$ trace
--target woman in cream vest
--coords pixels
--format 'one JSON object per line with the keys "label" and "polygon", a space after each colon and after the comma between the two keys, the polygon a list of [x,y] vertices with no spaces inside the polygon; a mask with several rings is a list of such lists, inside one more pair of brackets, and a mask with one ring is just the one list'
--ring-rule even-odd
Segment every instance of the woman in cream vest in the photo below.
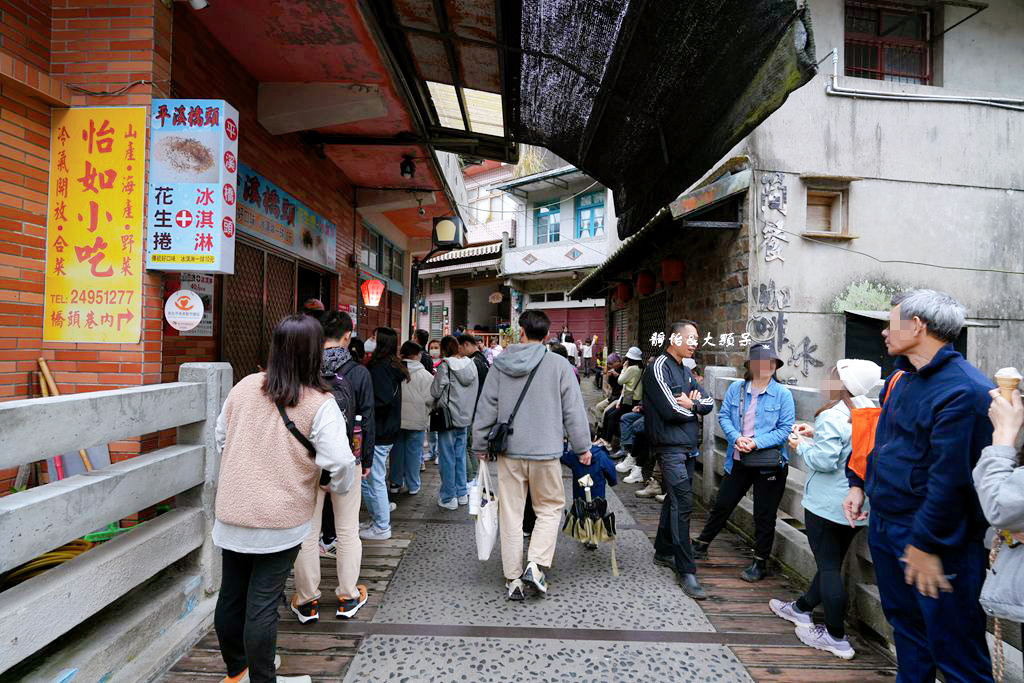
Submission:
{"label": "woman in cream vest", "polygon": [[[215,627],[230,683],[247,680],[257,683],[280,681],[310,681],[310,677],[276,677],[275,655],[278,612],[285,583],[303,539],[309,531],[321,469],[330,473],[329,489],[342,495],[353,485],[357,464],[348,443],[343,415],[321,376],[323,333],[320,325],[312,316],[292,315],[281,320],[273,331],[266,372],[247,375],[230,391],[216,425],[216,438],[221,457],[212,540],[223,552],[223,577],[215,614]],[[279,406],[315,451],[315,456],[287,427]]]}

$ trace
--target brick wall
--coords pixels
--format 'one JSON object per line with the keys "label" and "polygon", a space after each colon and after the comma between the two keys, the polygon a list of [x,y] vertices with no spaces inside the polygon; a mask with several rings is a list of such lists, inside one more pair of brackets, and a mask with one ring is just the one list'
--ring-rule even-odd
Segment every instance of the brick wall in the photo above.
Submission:
{"label": "brick wall", "polygon": [[50,72],[50,51],[51,5],[50,0],[6,0],[0,8],[0,50],[16,57],[43,72]]}
{"label": "brick wall", "polygon": [[[683,230],[671,223],[652,244],[652,255],[636,263],[630,275],[647,268],[655,274],[658,292],[666,292],[665,327],[674,320],[691,319],[699,323],[702,340],[709,333],[714,334],[715,348],[700,346],[695,359],[699,366],[718,365],[741,367],[745,356],[745,350],[739,348],[740,335],[746,330],[748,311],[750,240],[746,230],[697,229]],[[628,334],[632,344],[639,344],[640,312],[643,299],[637,295],[635,285],[633,298],[624,304],[615,301],[609,292],[608,298],[609,322],[614,311],[626,309]],[[661,280],[660,260],[667,255],[678,255],[684,259],[684,280],[680,283],[667,286]],[[732,332],[736,345],[731,350],[718,347],[719,336]]]}
{"label": "brick wall", "polygon": [[[0,17],[0,67],[6,77],[0,83],[0,362],[0,401],[39,395],[34,380],[37,357],[47,358],[61,393],[73,393],[160,382],[162,294],[160,276],[143,275],[143,338],[137,345],[42,343],[43,273],[49,159],[50,109],[45,94],[67,95],[66,104],[88,106],[148,105],[151,97],[168,94],[171,14],[159,0],[119,0],[113,8],[107,0],[54,0],[50,2],[5,2]],[[155,434],[143,438],[110,444],[111,458],[115,463],[155,444]],[[78,91],[68,91],[65,85],[97,92],[128,88],[117,96],[94,96]],[[44,96],[31,90],[49,74],[62,83],[58,88],[40,87]],[[0,492],[7,492],[15,471],[0,471]],[[138,80],[156,83],[130,85]]]}

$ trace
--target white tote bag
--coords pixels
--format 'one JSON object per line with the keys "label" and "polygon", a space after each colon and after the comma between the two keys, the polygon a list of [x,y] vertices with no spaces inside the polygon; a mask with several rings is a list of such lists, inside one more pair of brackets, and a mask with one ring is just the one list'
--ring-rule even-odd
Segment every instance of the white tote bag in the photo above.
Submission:
{"label": "white tote bag", "polygon": [[478,560],[483,561],[488,560],[494,548],[498,534],[498,501],[496,488],[492,484],[486,463],[481,463],[477,479],[476,494],[479,498],[479,508],[475,525],[475,531]]}

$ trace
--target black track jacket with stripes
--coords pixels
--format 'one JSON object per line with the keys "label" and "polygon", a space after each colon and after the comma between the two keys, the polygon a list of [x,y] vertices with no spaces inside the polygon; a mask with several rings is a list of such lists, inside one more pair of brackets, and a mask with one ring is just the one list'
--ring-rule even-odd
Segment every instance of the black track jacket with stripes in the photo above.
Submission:
{"label": "black track jacket with stripes", "polygon": [[[643,376],[643,387],[645,410],[645,434],[654,453],[687,452],[699,449],[698,437],[697,414],[704,415],[710,412],[713,406],[713,399],[695,379],[689,370],[666,352],[653,360],[646,369]],[[688,394],[695,389],[700,391],[701,398],[694,403],[692,410],[684,408],[676,402],[676,397],[683,393]]]}

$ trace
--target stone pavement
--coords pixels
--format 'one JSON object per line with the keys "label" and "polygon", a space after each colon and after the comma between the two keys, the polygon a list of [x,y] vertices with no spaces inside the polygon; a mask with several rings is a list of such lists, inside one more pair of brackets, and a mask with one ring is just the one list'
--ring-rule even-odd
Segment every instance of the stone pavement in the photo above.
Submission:
{"label": "stone pavement", "polygon": [[[893,680],[896,669],[880,647],[853,634],[857,657],[847,662],[800,645],[790,625],[767,611],[769,597],[791,599],[799,593],[785,576],[775,576],[756,584],[745,584],[738,575],[751,556],[746,542],[726,530],[711,548],[711,559],[698,567],[711,598],[699,604],[684,596],[671,570],[653,565],[653,544],[660,504],[633,495],[640,486],[622,484],[609,491],[609,503],[617,518],[619,577],[611,577],[609,551],[605,544],[591,552],[570,538],[560,535],[547,597],[530,596],[523,604],[506,601],[497,546],[488,562],[476,560],[473,520],[464,507],[452,512],[436,506],[439,472],[432,463],[424,474],[422,493],[417,496],[400,495],[392,518],[395,537],[387,542],[364,542],[362,579],[370,589],[370,601],[353,622],[335,620],[333,562],[324,562],[320,624],[303,626],[282,603],[279,642],[283,675],[309,673],[317,682],[406,681],[721,681],[816,681],[870,683]],[[163,678],[168,683],[218,680],[224,675],[215,637],[211,632]],[[583,383],[589,404],[597,401],[592,382]],[[703,511],[694,512],[694,534],[704,522]],[[568,500],[571,493],[568,471],[564,472]]]}

